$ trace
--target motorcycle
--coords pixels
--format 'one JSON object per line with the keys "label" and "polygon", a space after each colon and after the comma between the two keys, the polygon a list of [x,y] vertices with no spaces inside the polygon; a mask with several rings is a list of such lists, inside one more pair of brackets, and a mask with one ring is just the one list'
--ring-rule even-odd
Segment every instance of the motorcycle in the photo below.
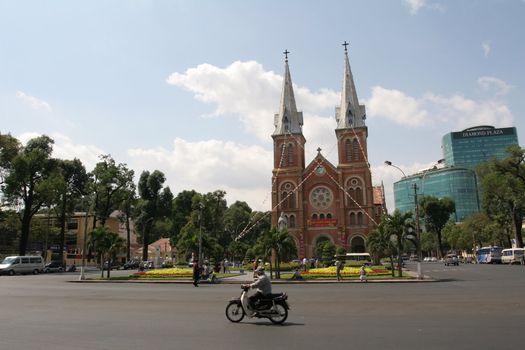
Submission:
{"label": "motorcycle", "polygon": [[250,288],[249,285],[241,285],[242,291],[240,297],[230,300],[225,310],[226,316],[231,322],[238,323],[244,318],[244,316],[260,318],[268,318],[273,324],[280,324],[284,323],[288,316],[289,305],[287,301],[288,297],[286,293],[272,294],[267,297],[260,300],[256,306],[250,305],[248,294]]}

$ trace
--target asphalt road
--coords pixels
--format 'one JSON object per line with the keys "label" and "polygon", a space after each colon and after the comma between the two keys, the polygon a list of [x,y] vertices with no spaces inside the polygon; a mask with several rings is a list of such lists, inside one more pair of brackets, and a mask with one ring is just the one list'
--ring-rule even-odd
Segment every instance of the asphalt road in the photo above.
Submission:
{"label": "asphalt road", "polygon": [[178,349],[387,349],[499,349],[521,347],[523,330],[525,326],[524,288],[525,284],[525,267],[498,265],[461,265],[457,267],[446,267],[438,263],[423,263],[424,274],[443,281],[422,283],[354,283],[275,285],[274,292],[285,290],[289,295],[292,309],[288,320],[283,326],[275,326],[266,320],[246,319],[239,324],[230,323],[224,316],[225,302],[241,293],[238,284],[202,285],[196,288],[189,284],[162,284],[70,283],[77,275],[59,274],[0,277],[0,349],[12,350],[25,349]]}

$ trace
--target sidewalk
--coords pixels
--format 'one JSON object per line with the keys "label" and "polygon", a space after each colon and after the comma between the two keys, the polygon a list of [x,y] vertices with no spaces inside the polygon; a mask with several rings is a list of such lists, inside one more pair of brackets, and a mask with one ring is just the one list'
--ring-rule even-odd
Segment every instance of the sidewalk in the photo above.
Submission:
{"label": "sidewalk", "polygon": [[[192,279],[140,279],[118,280],[87,279],[85,280],[72,280],[68,282],[89,283],[139,283],[162,284],[192,284]],[[414,283],[431,282],[437,282],[437,280],[433,279],[428,276],[424,276],[423,280],[418,280],[415,272],[407,270],[404,270],[404,274],[411,277],[410,279],[390,278],[369,278],[366,283]],[[365,283],[360,281],[359,279],[347,279],[339,281],[335,279],[309,280],[272,279],[272,284],[323,284],[360,283]],[[218,280],[218,284],[244,284],[253,282],[253,275],[252,271],[234,276],[222,278]],[[202,284],[211,284],[208,282],[199,282]]]}

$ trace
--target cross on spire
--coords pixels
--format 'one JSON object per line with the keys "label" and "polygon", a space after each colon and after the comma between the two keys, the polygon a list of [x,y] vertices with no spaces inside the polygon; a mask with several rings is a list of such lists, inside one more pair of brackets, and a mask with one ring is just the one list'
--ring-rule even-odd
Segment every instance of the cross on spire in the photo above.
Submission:
{"label": "cross on spire", "polygon": [[286,48],[285,51],[283,53],[285,56],[285,61],[288,62],[288,54],[290,53]]}
{"label": "cross on spire", "polygon": [[343,44],[341,45],[345,47],[345,54],[347,51],[347,46],[350,44],[346,42],[346,39]]}

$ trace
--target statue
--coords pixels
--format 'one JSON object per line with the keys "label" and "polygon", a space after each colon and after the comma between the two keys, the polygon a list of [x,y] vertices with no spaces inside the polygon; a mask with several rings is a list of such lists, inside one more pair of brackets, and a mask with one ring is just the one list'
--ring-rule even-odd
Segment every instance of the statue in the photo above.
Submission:
{"label": "statue", "polygon": [[281,212],[281,214],[278,220],[278,225],[277,225],[279,230],[282,231],[286,229],[287,229],[288,225],[287,219],[284,214],[284,212]]}

